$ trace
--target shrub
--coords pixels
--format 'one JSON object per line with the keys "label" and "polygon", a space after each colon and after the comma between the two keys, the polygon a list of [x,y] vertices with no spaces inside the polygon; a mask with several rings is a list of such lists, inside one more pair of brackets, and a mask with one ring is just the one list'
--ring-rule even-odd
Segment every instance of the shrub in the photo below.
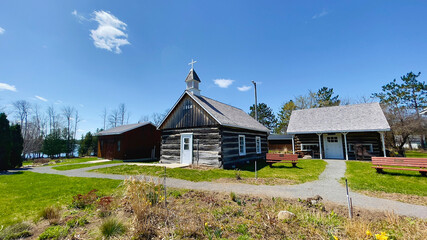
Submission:
{"label": "shrub", "polygon": [[241,180],[242,178],[241,177],[241,173],[239,169],[235,169],[235,176],[236,180]]}
{"label": "shrub", "polygon": [[31,236],[32,235],[30,231],[31,230],[31,226],[29,223],[23,222],[22,223],[18,223],[7,227],[4,229],[0,231],[0,239],[6,240],[19,239]]}
{"label": "shrub", "polygon": [[161,204],[165,199],[164,193],[162,185],[146,179],[142,180],[138,180],[133,178],[124,181],[125,189],[125,198],[135,215],[135,226],[137,238],[150,239],[156,236],[156,229],[152,227],[161,222],[164,223],[167,217],[166,209],[162,208]]}
{"label": "shrub", "polygon": [[83,209],[92,205],[95,203],[98,197],[95,193],[99,190],[94,189],[92,190],[86,194],[79,194],[75,196],[73,196],[73,200],[71,206],[75,208],[82,209]]}
{"label": "shrub", "polygon": [[124,234],[126,232],[126,228],[123,223],[122,223],[118,220],[115,218],[110,218],[108,219],[107,219],[101,224],[100,229],[101,232],[104,237],[108,238],[110,237]]}
{"label": "shrub", "polygon": [[41,210],[40,215],[42,218],[47,220],[52,224],[56,224],[59,220],[61,216],[61,210],[59,207],[53,206],[49,206]]}
{"label": "shrub", "polygon": [[53,239],[53,240],[62,238],[66,236],[67,236],[69,228],[67,225],[67,227],[57,226],[52,226],[48,228],[38,237],[38,240]]}
{"label": "shrub", "polygon": [[114,199],[110,196],[104,196],[106,197],[102,197],[98,200],[97,205],[100,210],[100,217],[105,217],[110,215],[111,213],[111,205]]}

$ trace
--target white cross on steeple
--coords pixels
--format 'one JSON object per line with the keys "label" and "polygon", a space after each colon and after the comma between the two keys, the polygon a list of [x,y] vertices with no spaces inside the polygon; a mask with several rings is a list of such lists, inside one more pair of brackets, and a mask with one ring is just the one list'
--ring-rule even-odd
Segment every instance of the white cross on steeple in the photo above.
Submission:
{"label": "white cross on steeple", "polygon": [[192,61],[187,65],[191,65],[191,69],[194,69],[194,65],[193,67],[194,63],[198,62],[196,60],[195,62],[192,58]]}

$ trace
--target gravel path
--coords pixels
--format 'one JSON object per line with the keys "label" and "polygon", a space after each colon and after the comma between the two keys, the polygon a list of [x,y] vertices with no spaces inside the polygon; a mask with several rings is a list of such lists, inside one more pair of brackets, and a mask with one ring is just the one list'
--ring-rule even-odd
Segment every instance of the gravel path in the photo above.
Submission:
{"label": "gravel path", "polygon": [[[171,187],[200,190],[204,190],[222,192],[234,192],[240,194],[248,194],[263,195],[273,197],[296,198],[307,198],[319,195],[326,201],[347,205],[346,190],[338,181],[344,176],[346,168],[346,161],[338,160],[324,160],[328,163],[324,172],[319,176],[319,180],[297,185],[275,185],[275,186],[232,183],[194,182],[185,180],[169,178],[167,180],[167,186]],[[372,197],[349,191],[352,198],[354,207],[380,211],[391,211],[397,214],[427,219],[427,207],[423,206],[404,203],[396,201]],[[40,173],[56,174],[73,177],[80,177],[103,178],[124,180],[129,177],[124,175],[104,174],[86,171],[95,169],[122,165],[122,163],[116,164],[103,165],[65,171],[58,171],[51,168],[53,166],[29,168],[29,171]]]}

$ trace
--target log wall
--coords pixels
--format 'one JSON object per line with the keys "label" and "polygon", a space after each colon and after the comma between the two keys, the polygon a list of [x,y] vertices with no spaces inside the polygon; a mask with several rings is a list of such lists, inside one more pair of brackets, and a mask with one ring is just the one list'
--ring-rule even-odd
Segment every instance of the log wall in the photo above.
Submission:
{"label": "log wall", "polygon": [[[221,131],[222,147],[221,145],[223,166],[225,168],[233,168],[238,165],[243,164],[256,160],[265,160],[265,156],[268,151],[267,133],[251,131],[249,130],[237,129],[221,127]],[[246,155],[242,156],[239,155],[238,135],[245,135],[246,151]],[[256,136],[261,137],[261,153],[259,154],[256,153]]]}
{"label": "log wall", "polygon": [[181,135],[181,133],[193,133],[193,164],[197,164],[219,167],[221,163],[221,138],[219,129],[216,127],[209,127],[205,128],[192,128],[184,129],[164,130],[162,131],[161,152],[161,163],[180,163]]}

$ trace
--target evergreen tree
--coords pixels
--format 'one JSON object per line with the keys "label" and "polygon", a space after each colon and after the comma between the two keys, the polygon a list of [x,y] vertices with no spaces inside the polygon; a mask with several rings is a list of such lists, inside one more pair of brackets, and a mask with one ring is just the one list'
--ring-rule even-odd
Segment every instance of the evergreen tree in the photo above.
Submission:
{"label": "evergreen tree", "polygon": [[79,156],[84,156],[91,155],[91,154],[93,150],[93,137],[91,133],[92,132],[88,132],[84,137],[82,135],[82,139],[80,143],[79,154]]}
{"label": "evergreen tree", "polygon": [[24,140],[21,133],[21,129],[20,125],[16,124],[10,127],[11,141],[12,144],[10,158],[10,167],[13,168],[21,167],[22,165],[22,155]]}
{"label": "evergreen tree", "polygon": [[8,170],[10,167],[10,160],[11,142],[9,122],[5,113],[0,113],[0,171],[4,170]]}
{"label": "evergreen tree", "polygon": [[297,109],[295,103],[291,100],[282,105],[281,109],[278,115],[278,123],[276,128],[275,129],[275,133],[280,134],[284,134],[286,133],[290,118],[291,114],[293,110]]}
{"label": "evergreen tree", "polygon": [[[263,125],[269,129],[273,129],[276,128],[277,122],[276,116],[273,112],[273,110],[264,103],[259,103],[257,107],[257,112],[258,122],[259,122]],[[250,111],[249,115],[253,117],[255,117],[255,104],[254,104],[250,107]]]}
{"label": "evergreen tree", "polygon": [[47,135],[43,143],[43,145],[42,152],[52,158],[53,157],[60,155],[62,153],[66,152],[67,147],[66,143],[68,142],[62,138],[59,128],[48,135]]}
{"label": "evergreen tree", "polygon": [[333,96],[334,93],[333,88],[323,87],[320,89],[319,89],[315,96],[316,102],[316,107],[339,106],[337,105],[340,105],[339,95],[335,96]]}

